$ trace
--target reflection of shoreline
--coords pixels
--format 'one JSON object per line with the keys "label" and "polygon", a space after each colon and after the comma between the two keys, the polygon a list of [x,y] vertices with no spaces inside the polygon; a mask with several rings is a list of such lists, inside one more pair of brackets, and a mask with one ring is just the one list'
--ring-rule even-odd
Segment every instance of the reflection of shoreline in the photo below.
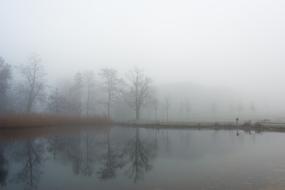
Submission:
{"label": "reflection of shoreline", "polygon": [[41,137],[46,137],[55,135],[59,135],[70,136],[77,135],[82,131],[89,131],[87,132],[91,134],[94,133],[105,133],[109,131],[110,127],[103,126],[103,127],[86,126],[82,127],[65,126],[62,126],[58,127],[52,127],[32,128],[12,129],[0,129],[0,140],[6,140],[25,139]]}

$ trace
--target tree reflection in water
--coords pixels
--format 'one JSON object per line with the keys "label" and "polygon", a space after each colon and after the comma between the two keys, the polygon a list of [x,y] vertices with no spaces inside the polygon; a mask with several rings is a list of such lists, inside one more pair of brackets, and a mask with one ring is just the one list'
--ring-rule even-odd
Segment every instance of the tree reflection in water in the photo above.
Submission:
{"label": "tree reflection in water", "polygon": [[[155,155],[157,148],[157,133],[152,140],[149,138],[141,139],[140,134],[140,129],[136,128],[134,135],[131,139],[119,138],[115,135],[111,135],[110,131],[105,135],[91,134],[87,132],[83,132],[78,135],[72,136],[51,136],[47,138],[31,139],[23,140],[12,144],[9,152],[6,156],[4,144],[0,145],[0,183],[3,187],[7,182],[16,183],[20,185],[22,189],[37,189],[39,185],[40,179],[44,172],[44,162],[55,163],[69,164],[72,168],[73,173],[77,175],[90,176],[97,174],[98,179],[105,180],[115,178],[118,172],[124,174],[132,180],[136,182],[144,177],[145,173],[152,169],[152,161]],[[13,164],[12,172],[8,172],[9,166]],[[7,155],[11,157],[13,159],[7,159]],[[8,173],[12,176],[8,180]],[[95,167],[95,163],[99,166]],[[95,168],[98,168],[96,172]]]}
{"label": "tree reflection in water", "polygon": [[2,186],[6,186],[7,182],[8,172],[8,161],[5,156],[5,145],[0,145],[0,185]]}
{"label": "tree reflection in water", "polygon": [[155,155],[155,146],[153,146],[153,143],[151,143],[144,141],[140,139],[140,129],[136,128],[135,138],[131,139],[128,143],[126,149],[126,150],[128,157],[128,161],[127,168],[128,166],[127,174],[128,174],[130,178],[132,178],[134,182],[136,182],[144,177],[145,172],[152,170],[151,159],[153,159]]}
{"label": "tree reflection in water", "polygon": [[73,137],[53,137],[49,138],[49,147],[48,149],[55,159],[62,159],[64,163],[72,163],[73,172],[77,175],[91,176],[94,172],[95,164],[95,160],[98,160],[97,164],[99,168],[97,172],[98,178],[104,180],[116,177],[117,170],[127,168],[127,173],[135,182],[143,177],[145,172],[150,170],[152,168],[150,162],[153,157],[156,147],[154,143],[150,143],[146,141],[141,141],[139,133],[139,129],[136,129],[135,137],[128,141],[124,142],[117,142],[116,145],[112,145],[110,132],[107,133],[105,143],[95,138],[97,136],[92,136],[86,132],[86,133]]}
{"label": "tree reflection in water", "polygon": [[116,175],[116,170],[123,167],[125,163],[124,162],[124,155],[122,151],[121,153],[119,149],[118,151],[118,147],[114,150],[111,144],[110,136],[110,132],[108,132],[107,137],[107,149],[106,153],[104,153],[102,157],[103,163],[101,167],[98,172],[98,174],[99,178],[104,180],[114,178]]}
{"label": "tree reflection in water", "polygon": [[16,149],[15,155],[16,161],[20,163],[20,168],[12,180],[18,183],[24,183],[25,185],[25,189],[37,189],[37,186],[39,182],[41,174],[42,174],[41,168],[43,160],[44,146],[43,142],[29,139],[21,143],[21,145],[22,145],[20,149]]}
{"label": "tree reflection in water", "polygon": [[49,146],[48,150],[53,154],[54,159],[58,159],[61,160],[66,163],[71,163],[73,172],[77,175],[90,176],[93,174],[94,168],[95,156],[95,152],[94,143],[92,143],[93,138],[89,136],[87,132],[78,136],[68,137],[53,137],[49,138]]}
{"label": "tree reflection in water", "polygon": [[[83,145],[85,148],[85,154],[83,150],[82,159],[83,159],[82,170],[82,174],[86,176],[91,176],[93,174],[94,170],[93,166],[95,161],[94,153],[92,158],[92,154],[90,154],[92,150],[90,148],[90,138],[88,133],[85,134],[85,138],[83,144]],[[93,150],[94,152],[94,149]]]}

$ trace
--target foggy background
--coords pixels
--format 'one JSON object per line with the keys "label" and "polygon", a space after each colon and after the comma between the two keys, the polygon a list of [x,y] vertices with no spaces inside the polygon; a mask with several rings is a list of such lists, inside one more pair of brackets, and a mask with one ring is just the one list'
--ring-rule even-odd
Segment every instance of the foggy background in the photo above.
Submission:
{"label": "foggy background", "polygon": [[[137,1],[125,0],[118,1],[64,0],[59,1],[51,0],[0,0],[0,54],[13,68],[26,63],[28,56],[35,52],[40,55],[46,73],[49,89],[73,76],[77,72],[84,72],[91,69],[96,75],[104,66],[116,69],[121,77],[125,77],[127,71],[135,67],[141,68],[152,80],[157,96],[161,103],[159,114],[160,120],[165,120],[165,109],[164,104],[166,99],[170,101],[169,120],[198,121],[202,120],[213,121],[233,120],[237,116],[243,119],[267,119],[284,120],[285,106],[284,66],[285,32],[285,2],[274,0],[231,1],[221,0],[180,1],[154,0]],[[133,116],[127,111],[118,113],[119,107],[114,109],[114,117],[130,120]],[[145,107],[143,118],[154,119],[154,114],[150,107]],[[19,79],[16,71],[13,78]],[[97,75],[95,81],[101,81]]]}

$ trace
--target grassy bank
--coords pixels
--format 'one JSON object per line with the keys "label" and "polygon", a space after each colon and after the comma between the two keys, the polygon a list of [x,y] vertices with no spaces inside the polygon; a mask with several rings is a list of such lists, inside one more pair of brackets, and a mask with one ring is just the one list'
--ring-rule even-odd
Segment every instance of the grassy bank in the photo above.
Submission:
{"label": "grassy bank", "polygon": [[127,123],[122,122],[121,123],[117,123],[115,124],[121,126],[134,127],[151,128],[172,129],[204,129],[225,130],[241,130],[249,132],[250,131],[263,132],[261,131],[285,132],[285,123],[280,123],[262,122],[258,122],[253,124],[245,122],[245,123],[239,125],[235,125],[233,122],[225,122],[221,123],[215,122],[196,122],[190,123],[176,122],[172,122],[164,123],[166,122],[146,123],[126,122]]}
{"label": "grassy bank", "polygon": [[59,116],[55,115],[39,114],[18,114],[14,115],[6,115],[0,116],[0,129],[15,128],[30,128],[39,127],[60,126],[99,126],[108,125],[112,124],[110,120],[104,117],[90,117],[68,116]]}
{"label": "grassy bank", "polygon": [[0,116],[0,129],[23,129],[32,128],[55,127],[79,127],[90,126],[94,127],[111,126],[112,124],[120,126],[132,127],[155,128],[182,129],[192,128],[193,129],[213,129],[217,130],[221,129],[226,130],[238,130],[236,129],[247,131],[253,130],[259,132],[264,131],[268,131],[285,132],[285,123],[259,122],[255,123],[251,123],[247,122],[237,125],[233,122],[150,122],[146,123],[128,122],[113,122],[105,117],[90,117],[68,116],[64,116],[41,114],[16,114],[12,115],[4,115]]}

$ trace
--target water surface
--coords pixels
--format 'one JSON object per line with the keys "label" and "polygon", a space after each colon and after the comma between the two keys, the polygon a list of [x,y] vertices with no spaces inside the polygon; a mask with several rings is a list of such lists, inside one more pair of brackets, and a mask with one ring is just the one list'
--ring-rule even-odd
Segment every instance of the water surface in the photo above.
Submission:
{"label": "water surface", "polygon": [[186,189],[204,190],[221,189],[229,190],[242,189],[248,190],[257,189],[285,189],[285,133],[260,133],[239,131],[239,135],[234,131],[217,130],[171,129],[161,129],[123,128],[114,126],[109,130],[82,129],[71,133],[69,130],[58,132],[54,129],[53,133],[42,132],[29,135],[22,131],[13,136],[8,132],[1,131],[0,160],[0,188],[6,190],[35,189],[44,190],[57,189],[61,190],[96,189],[108,190],[117,189],[151,189],[155,190]]}

